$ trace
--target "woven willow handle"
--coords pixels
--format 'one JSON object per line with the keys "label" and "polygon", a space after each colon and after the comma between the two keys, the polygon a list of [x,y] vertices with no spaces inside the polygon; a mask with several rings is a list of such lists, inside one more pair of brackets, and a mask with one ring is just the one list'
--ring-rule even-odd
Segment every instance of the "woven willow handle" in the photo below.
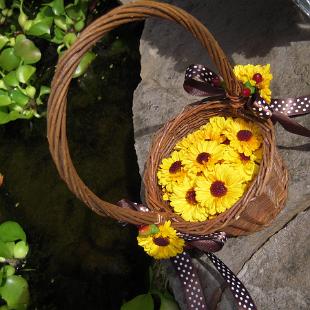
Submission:
{"label": "woven willow handle", "polygon": [[184,11],[171,5],[149,1],[141,1],[125,5],[112,10],[107,14],[99,18],[85,29],[71,48],[63,55],[58,64],[52,83],[52,88],[48,103],[48,115],[47,119],[48,123],[47,132],[50,150],[54,161],[61,177],[67,184],[71,191],[89,207],[98,214],[112,217],[119,220],[135,224],[139,224],[156,223],[160,218],[161,213],[155,212],[138,212],[130,209],[122,208],[104,201],[95,195],[83,182],[78,175],[73,165],[69,151],[66,132],[66,117],[67,93],[73,74],[83,55],[99,40],[108,32],[116,27],[129,22],[143,20],[147,17],[154,16],[174,21],[182,25],[192,33],[201,43],[205,47],[226,83],[226,87],[229,94],[233,96],[238,96],[241,91],[240,83],[236,80],[231,67],[224,53],[206,27],[192,16]]}

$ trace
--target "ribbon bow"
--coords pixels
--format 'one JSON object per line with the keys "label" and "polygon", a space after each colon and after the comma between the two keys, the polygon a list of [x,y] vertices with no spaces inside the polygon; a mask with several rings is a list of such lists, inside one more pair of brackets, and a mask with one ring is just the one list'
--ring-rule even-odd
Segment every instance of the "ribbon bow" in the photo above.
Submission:
{"label": "ribbon bow", "polygon": [[[306,128],[290,118],[291,117],[302,115],[310,113],[310,96],[302,96],[295,98],[278,99],[273,98],[269,104],[256,93],[248,99],[244,107],[257,117],[262,119],[266,119],[270,118],[274,123],[278,122],[288,131],[292,133],[308,137],[310,137],[310,130]],[[217,100],[221,100],[226,99],[226,92],[224,87],[222,78],[205,66],[200,64],[192,64],[186,70],[183,87],[190,95],[206,97],[210,100],[216,99]]]}
{"label": "ribbon bow", "polygon": [[[238,304],[239,309],[253,310],[257,310],[253,300],[247,290],[242,283],[232,271],[217,257],[213,253],[222,249],[227,239],[226,232],[217,232],[207,235],[193,235],[181,233],[177,234],[185,240],[185,249],[182,253],[170,258],[170,259],[182,284],[187,305],[188,310],[207,310],[208,308],[198,274],[191,257],[188,251],[194,248],[206,254],[209,259],[225,280]],[[119,207],[127,208],[148,213],[149,209],[143,205],[123,199],[118,202]]]}

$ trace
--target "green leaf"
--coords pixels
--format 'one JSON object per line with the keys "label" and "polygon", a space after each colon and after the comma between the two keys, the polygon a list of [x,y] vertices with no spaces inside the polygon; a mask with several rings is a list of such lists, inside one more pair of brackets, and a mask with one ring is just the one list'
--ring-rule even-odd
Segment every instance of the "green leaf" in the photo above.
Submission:
{"label": "green leaf", "polygon": [[55,25],[54,28],[54,38],[51,40],[53,43],[60,44],[63,42],[63,39],[65,35],[65,32]]}
{"label": "green leaf", "polygon": [[15,244],[15,245],[13,253],[14,258],[19,259],[23,259],[27,256],[29,249],[29,248],[28,244],[24,241],[20,241]]}
{"label": "green leaf", "polygon": [[0,91],[2,89],[7,90],[7,87],[4,82],[2,78],[0,81]]}
{"label": "green leaf", "polygon": [[9,308],[16,309],[26,309],[29,302],[29,293],[28,284],[26,280],[22,277],[20,276],[13,275],[8,277],[5,283],[1,288],[0,286],[0,293],[1,297],[5,300]]}
{"label": "green leaf", "polygon": [[0,240],[0,257],[3,257],[7,259],[12,258],[13,258],[13,252],[12,252],[10,247],[9,244],[5,243],[4,241]]}
{"label": "green leaf", "polygon": [[[18,36],[17,35],[16,43],[14,47],[14,52],[16,56],[18,56],[23,60],[24,64],[33,64],[37,62],[41,59],[41,53],[40,51],[31,40],[27,39],[24,35],[20,35]],[[23,36],[25,38],[20,38],[18,37]]]}
{"label": "green leaf", "polygon": [[24,65],[19,67],[18,68],[16,71],[16,75],[18,80],[22,83],[27,83],[33,74],[35,73],[36,69],[34,66],[28,65]]}
{"label": "green leaf", "polygon": [[6,276],[11,276],[15,274],[15,268],[13,266],[9,265],[4,265],[6,266],[3,266],[2,270],[3,268],[3,270],[6,274]]}
{"label": "green leaf", "polygon": [[82,31],[85,26],[85,22],[82,20],[81,20],[76,23],[74,25],[75,30],[78,32]]}
{"label": "green leaf", "polygon": [[9,40],[7,37],[0,34],[0,50],[4,47]]}
{"label": "green leaf", "polygon": [[[2,95],[4,94],[0,94],[0,106],[7,106],[11,104],[11,99],[8,94]],[[0,238],[1,240],[1,236]]]}
{"label": "green leaf", "polygon": [[43,21],[33,24],[27,32],[28,36],[29,35],[40,37],[43,37],[47,39],[50,37],[50,28],[52,24],[53,19],[51,18],[47,18],[46,21]]}
{"label": "green leaf", "polygon": [[25,90],[27,95],[28,96],[33,99],[36,93],[36,88],[31,85],[28,85]]}
{"label": "green leaf", "polygon": [[5,0],[0,0],[0,9],[5,9],[6,7]]}
{"label": "green leaf", "polygon": [[52,2],[48,4],[52,9],[54,13],[56,16],[63,15],[65,12],[64,5],[64,1],[62,0],[56,0],[52,1]]}
{"label": "green leaf", "polygon": [[139,295],[137,296],[133,299],[126,303],[122,305],[121,310],[153,310],[154,308],[153,298],[152,298],[151,294],[146,294],[142,295]]}
{"label": "green leaf", "polygon": [[69,17],[74,20],[76,20],[85,19],[85,15],[83,11],[78,7],[72,4],[66,7],[66,12]]}
{"label": "green leaf", "polygon": [[6,86],[11,87],[17,87],[19,84],[19,82],[16,76],[16,71],[12,71],[8,73],[3,79],[6,85]]}
{"label": "green leaf", "polygon": [[41,97],[50,93],[51,90],[50,87],[44,86],[44,85],[40,87],[40,90],[39,95],[36,100],[36,103],[39,104],[43,104]]}
{"label": "green leaf", "polygon": [[22,240],[22,241],[26,241],[26,235],[23,229],[17,222],[11,221],[6,221],[0,225],[0,240],[5,241],[3,242]]}
{"label": "green leaf", "polygon": [[66,18],[63,16],[56,16],[54,19],[54,21],[55,25],[64,31],[67,31],[68,29],[66,22]]}
{"label": "green leaf", "polygon": [[158,294],[160,298],[161,303],[160,304],[160,309],[158,310],[179,310],[179,307],[175,300],[168,294]]}
{"label": "green leaf", "polygon": [[10,96],[12,100],[12,101],[21,106],[24,106],[29,102],[30,98],[23,93],[23,92],[18,89],[15,89],[10,92]]}
{"label": "green leaf", "polygon": [[63,39],[63,41],[65,44],[68,49],[74,42],[75,42],[77,38],[75,34],[73,33],[69,33],[65,35]]}
{"label": "green leaf", "polygon": [[0,55],[0,67],[7,71],[11,71],[17,68],[20,62],[20,58],[14,52],[14,48],[7,48],[3,50]]}
{"label": "green leaf", "polygon": [[80,62],[73,75],[73,78],[79,77],[79,76],[83,75],[91,63],[95,58],[96,57],[95,53],[89,51],[83,56]]}

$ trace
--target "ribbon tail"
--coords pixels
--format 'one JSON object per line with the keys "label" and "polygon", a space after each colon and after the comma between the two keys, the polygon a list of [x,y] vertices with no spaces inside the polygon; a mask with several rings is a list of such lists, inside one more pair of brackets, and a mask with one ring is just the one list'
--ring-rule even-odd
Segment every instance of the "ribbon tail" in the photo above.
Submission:
{"label": "ribbon tail", "polygon": [[207,252],[206,254],[211,261],[215,267],[217,269],[228,284],[232,293],[234,297],[237,301],[238,303],[239,309],[256,310],[257,310],[256,306],[255,306],[254,302],[249,293],[242,283],[232,271],[217,257],[212,253],[211,252]]}
{"label": "ribbon tail", "polygon": [[271,119],[274,122],[278,121],[283,127],[284,128],[288,131],[295,134],[307,137],[310,137],[310,130],[296,122],[296,121],[283,114],[279,112],[274,111],[273,110]]}
{"label": "ribbon tail", "polygon": [[187,309],[200,310],[207,310],[207,307],[205,299],[198,275],[198,274],[192,262],[191,256],[185,251],[184,252],[170,259],[179,277],[184,288],[185,296],[187,305]]}

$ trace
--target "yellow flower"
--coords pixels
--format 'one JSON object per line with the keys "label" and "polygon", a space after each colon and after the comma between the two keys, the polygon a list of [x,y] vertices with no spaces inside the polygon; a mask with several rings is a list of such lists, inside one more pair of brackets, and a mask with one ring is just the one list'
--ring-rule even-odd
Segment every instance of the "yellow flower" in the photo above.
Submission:
{"label": "yellow flower", "polygon": [[209,140],[216,141],[219,143],[223,143],[226,139],[225,135],[223,133],[226,127],[226,121],[225,117],[219,117],[215,116],[217,117],[212,117],[209,119],[209,123],[201,127],[201,129],[204,133],[205,137],[205,140]]}
{"label": "yellow flower", "polygon": [[171,154],[171,157],[163,159],[159,169],[157,173],[158,181],[158,183],[164,187],[166,187],[167,191],[171,192],[172,191],[172,187],[174,183],[181,182],[184,178],[186,174],[182,163],[184,155],[182,151],[178,152],[176,151]]}
{"label": "yellow flower", "polygon": [[[250,64],[246,65],[236,65],[234,68],[234,73],[238,80],[242,81],[242,83],[250,82],[251,85],[258,88],[260,95],[265,101],[269,103],[271,99],[271,96],[270,83],[273,77],[271,73],[270,72],[270,64],[264,65],[266,66],[258,65],[253,65]],[[262,81],[258,83],[253,79],[253,76],[257,73],[261,75],[262,79]]]}
{"label": "yellow flower", "polygon": [[214,141],[203,141],[189,148],[187,153],[185,153],[183,161],[185,169],[189,171],[189,174],[193,174],[195,175],[203,171],[207,168],[208,169],[212,169],[214,165],[223,159],[223,155],[225,148],[225,146],[218,143]]}
{"label": "yellow flower", "polygon": [[196,199],[196,193],[194,187],[195,181],[188,178],[185,178],[183,182],[173,187],[173,192],[170,197],[170,204],[174,209],[174,211],[187,221],[193,221],[191,222],[201,221],[205,221],[208,217],[208,215],[205,208],[198,203]]}
{"label": "yellow flower", "polygon": [[151,234],[146,236],[138,236],[137,239],[139,245],[143,247],[146,253],[156,259],[167,259],[183,252],[184,243],[183,239],[177,236],[176,230],[171,227],[171,223],[172,222],[168,221],[163,224],[158,226],[159,232],[155,234]]}
{"label": "yellow flower", "polygon": [[184,138],[177,143],[175,147],[176,150],[187,150],[187,149],[201,141],[204,141],[206,138],[205,132],[202,130],[198,130],[194,132],[189,134]]}
{"label": "yellow flower", "polygon": [[245,189],[245,185],[243,184],[242,173],[238,170],[230,165],[226,165],[216,165],[213,172],[209,172],[203,177],[197,178],[196,195],[197,201],[207,208],[208,213],[214,215],[217,213],[221,213],[232,207],[234,203],[238,201],[243,194]]}
{"label": "yellow flower", "polygon": [[244,153],[247,156],[251,156],[252,152],[256,150],[260,147],[262,140],[262,136],[261,136],[259,127],[252,122],[244,120],[240,118],[235,118],[237,119],[231,120],[229,127],[228,125],[225,133],[230,141],[230,146],[240,153]]}
{"label": "yellow flower", "polygon": [[249,156],[247,156],[243,153],[239,153],[230,147],[227,147],[228,151],[226,157],[227,157],[227,161],[231,162],[231,166],[237,168],[235,169],[240,169],[240,171],[244,173],[243,177],[244,181],[251,181],[254,177],[258,173],[259,167],[255,162],[256,161],[256,157],[253,153]]}

